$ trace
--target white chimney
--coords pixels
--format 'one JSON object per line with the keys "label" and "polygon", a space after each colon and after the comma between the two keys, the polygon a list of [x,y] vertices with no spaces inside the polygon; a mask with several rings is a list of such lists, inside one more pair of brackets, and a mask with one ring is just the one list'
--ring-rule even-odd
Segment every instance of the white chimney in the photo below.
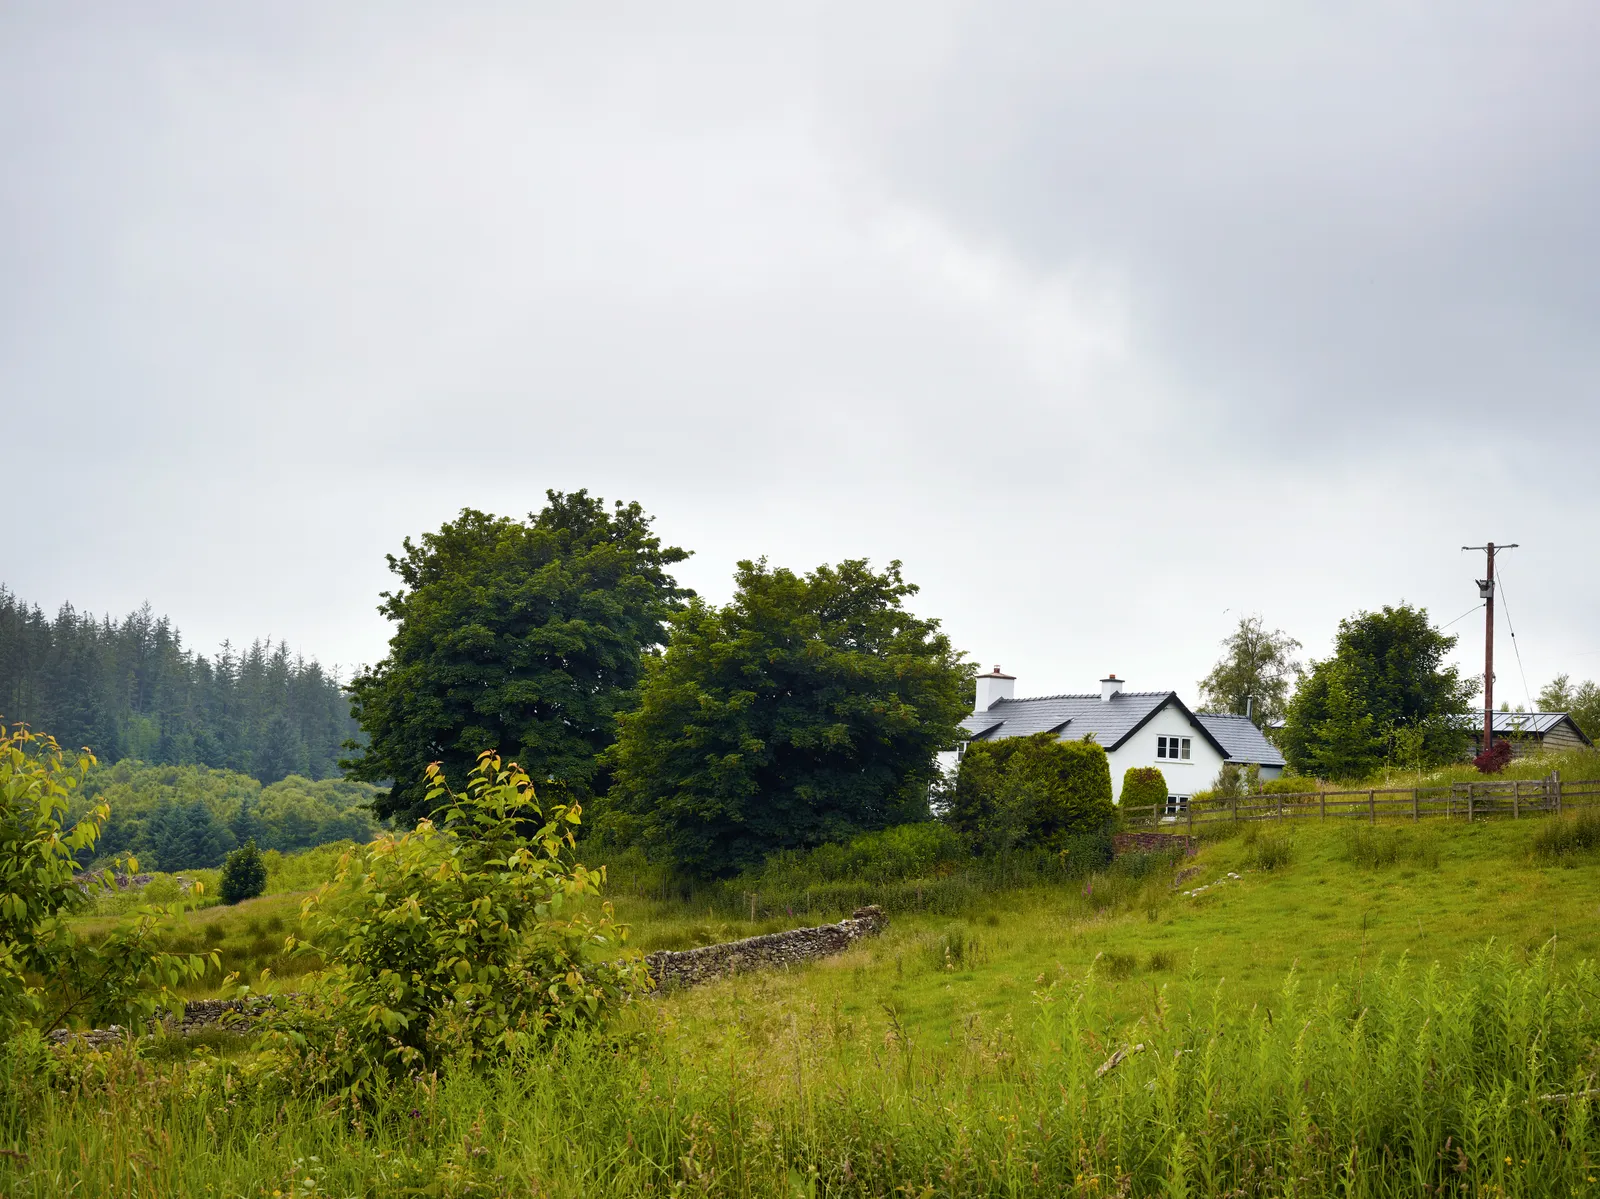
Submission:
{"label": "white chimney", "polygon": [[1124,682],[1113,673],[1101,681],[1101,690],[1102,701],[1108,702],[1123,690]]}
{"label": "white chimney", "polygon": [[1015,677],[1002,672],[1000,666],[996,665],[990,674],[976,676],[976,699],[974,713],[983,713],[995,702],[1002,699],[1013,699],[1015,688]]}

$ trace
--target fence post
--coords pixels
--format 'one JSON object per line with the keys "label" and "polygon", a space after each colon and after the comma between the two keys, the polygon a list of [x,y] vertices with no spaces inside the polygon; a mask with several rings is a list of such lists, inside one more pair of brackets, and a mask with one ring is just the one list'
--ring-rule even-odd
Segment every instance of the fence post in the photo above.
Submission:
{"label": "fence post", "polygon": [[1284,809],[1284,803],[1282,795],[1280,794],[1277,801],[1277,815],[1279,819],[1283,819]]}
{"label": "fence post", "polygon": [[1476,783],[1467,783],[1467,818],[1470,824],[1474,818],[1474,804]]}
{"label": "fence post", "polygon": [[1375,790],[1369,790],[1369,810],[1371,823],[1376,824],[1375,797]]}
{"label": "fence post", "polygon": [[1420,821],[1419,788],[1413,787],[1413,817],[1415,822]]}
{"label": "fence post", "polygon": [[1514,819],[1520,818],[1520,800],[1521,780],[1514,780],[1513,805],[1513,813]]}
{"label": "fence post", "polygon": [[1326,790],[1319,790],[1319,795],[1321,814],[1321,820],[1325,821],[1326,817]]}
{"label": "fence post", "polygon": [[1193,799],[1192,795],[1186,803],[1186,808],[1188,816],[1188,825],[1189,835],[1193,836],[1194,820],[1194,808]]}
{"label": "fence post", "polygon": [[1559,815],[1562,811],[1562,793],[1559,769],[1552,771],[1551,780],[1551,788],[1553,792],[1554,804],[1554,811]]}

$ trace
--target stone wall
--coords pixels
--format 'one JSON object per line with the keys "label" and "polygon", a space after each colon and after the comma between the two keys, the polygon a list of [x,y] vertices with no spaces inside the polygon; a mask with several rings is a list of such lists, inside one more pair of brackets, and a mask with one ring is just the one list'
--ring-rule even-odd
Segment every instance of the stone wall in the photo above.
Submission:
{"label": "stone wall", "polygon": [[715,978],[760,969],[801,964],[842,952],[860,938],[879,934],[888,923],[880,907],[873,905],[856,910],[851,917],[834,924],[770,934],[684,951],[659,951],[646,956],[645,961],[660,990],[694,985]]}
{"label": "stone wall", "polygon": [[[880,907],[873,905],[856,910],[850,918],[834,924],[792,930],[684,951],[659,951],[644,958],[659,990],[673,989],[752,970],[801,964],[839,953],[859,939],[880,933],[888,923]],[[169,1018],[163,1021],[169,1034],[188,1035],[219,1024],[243,1030],[272,1002],[261,996],[238,1001],[192,1000],[186,1004],[182,1022]],[[61,1030],[50,1033],[48,1039],[55,1044],[76,1043],[99,1049],[128,1038],[128,1029],[116,1025],[80,1032]],[[282,998],[298,998],[292,992]]]}
{"label": "stone wall", "polygon": [[1154,853],[1170,852],[1181,849],[1185,856],[1195,856],[1198,846],[1195,838],[1185,835],[1145,832],[1125,832],[1113,834],[1114,855],[1120,855],[1131,852]]}
{"label": "stone wall", "polygon": [[[190,1000],[186,1002],[181,1022],[169,1015],[149,1022],[149,1031],[155,1032],[158,1024],[163,1025],[169,1034],[186,1036],[220,1024],[244,1031],[252,1019],[267,1009],[272,1001],[264,997],[254,997],[241,1000]],[[48,1034],[47,1040],[54,1044],[81,1043],[97,1049],[128,1039],[128,1030],[117,1024],[108,1027],[83,1031],[55,1030]],[[297,997],[290,993],[286,998]]]}

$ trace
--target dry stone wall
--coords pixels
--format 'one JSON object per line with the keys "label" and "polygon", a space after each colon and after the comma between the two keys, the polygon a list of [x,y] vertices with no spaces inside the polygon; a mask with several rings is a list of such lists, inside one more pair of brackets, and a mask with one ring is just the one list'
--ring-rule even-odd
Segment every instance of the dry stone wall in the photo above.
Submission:
{"label": "dry stone wall", "polygon": [[837,954],[861,938],[879,934],[888,923],[880,907],[873,905],[856,910],[851,917],[835,924],[785,931],[684,951],[659,951],[646,956],[645,962],[658,987],[664,990],[690,986],[719,977],[760,969],[796,965]]}
{"label": "dry stone wall", "polygon": [[1195,856],[1198,846],[1196,838],[1184,835],[1144,832],[1125,832],[1113,834],[1113,850],[1116,855],[1132,852],[1147,853],[1169,852],[1181,849],[1185,856]]}

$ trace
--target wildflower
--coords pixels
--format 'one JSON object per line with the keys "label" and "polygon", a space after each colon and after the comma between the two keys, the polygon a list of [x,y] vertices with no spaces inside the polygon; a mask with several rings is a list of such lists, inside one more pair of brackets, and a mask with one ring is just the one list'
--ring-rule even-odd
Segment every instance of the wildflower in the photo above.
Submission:
{"label": "wildflower", "polygon": [[414,1119],[419,1118],[421,1114],[419,1109],[415,1108],[412,1108],[409,1113],[410,1117]]}

